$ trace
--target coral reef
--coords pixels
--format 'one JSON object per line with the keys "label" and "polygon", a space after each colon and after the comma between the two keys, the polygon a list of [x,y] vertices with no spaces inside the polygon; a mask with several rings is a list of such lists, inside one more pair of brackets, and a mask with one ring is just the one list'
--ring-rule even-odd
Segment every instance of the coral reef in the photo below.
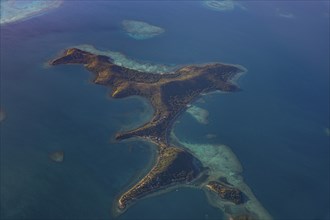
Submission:
{"label": "coral reef", "polygon": [[51,9],[57,8],[61,5],[63,1],[61,0],[44,1],[36,0],[26,0],[22,1],[10,0],[2,0],[0,3],[0,23],[1,25],[28,19],[34,16],[40,15]]}
{"label": "coral reef", "polygon": [[162,28],[149,24],[145,22],[132,20],[123,20],[122,23],[123,28],[127,33],[129,36],[135,39],[139,40],[143,40],[147,39],[152,38],[165,32],[166,31]]}

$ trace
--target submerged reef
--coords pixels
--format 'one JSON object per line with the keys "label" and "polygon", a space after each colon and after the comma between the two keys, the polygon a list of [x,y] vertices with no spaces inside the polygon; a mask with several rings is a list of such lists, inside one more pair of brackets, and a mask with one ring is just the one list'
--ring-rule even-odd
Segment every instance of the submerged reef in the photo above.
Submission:
{"label": "submerged reef", "polygon": [[5,121],[6,115],[6,114],[4,110],[0,108],[0,121],[1,123],[4,119]]}
{"label": "submerged reef", "polygon": [[325,131],[326,136],[330,136],[330,128],[324,128],[324,133]]}
{"label": "submerged reef", "polygon": [[60,150],[61,151],[56,151],[49,154],[49,157],[52,161],[61,163],[62,162],[64,161],[64,152]]}
{"label": "submerged reef", "polygon": [[19,21],[28,19],[34,16],[36,16],[46,12],[47,11],[58,7],[62,4],[62,0],[43,1],[37,0],[19,0],[21,1],[13,0],[2,0],[0,3],[0,25]]}
{"label": "submerged reef", "polygon": [[216,193],[224,200],[229,201],[237,205],[237,204],[241,204],[244,203],[244,199],[243,194],[240,190],[222,182],[212,181],[210,181],[206,186],[207,188]]}
{"label": "submerged reef", "polygon": [[132,20],[123,20],[122,23],[123,28],[127,33],[129,36],[137,40],[143,40],[147,39],[152,38],[165,32],[166,31],[162,28],[149,24],[145,22]]}
{"label": "submerged reef", "polygon": [[[189,150],[194,156],[200,160],[204,167],[208,167],[206,174],[208,178],[199,186],[206,191],[210,204],[220,209],[232,219],[241,219],[237,216],[244,216],[244,219],[258,219],[262,220],[273,219],[270,215],[257,199],[250,188],[245,183],[241,174],[243,170],[239,160],[229,147],[222,145],[201,144],[191,143],[188,141],[180,141],[172,131],[172,139],[177,146],[181,146],[185,149]],[[230,195],[234,192],[233,197],[225,195]],[[219,186],[223,187],[221,193]],[[237,199],[236,198],[241,198],[239,203]],[[216,193],[210,193],[210,191]]]}
{"label": "submerged reef", "polygon": [[238,7],[245,10],[246,8],[239,3],[233,0],[205,0],[201,2],[203,3],[203,5],[208,8],[217,11],[230,11],[235,9],[235,7]]}
{"label": "submerged reef", "polygon": [[136,95],[146,98],[154,109],[154,115],[148,122],[135,129],[118,133],[115,135],[116,140],[122,140],[134,137],[143,139],[153,143],[157,146],[157,157],[151,170],[142,178],[119,195],[113,206],[114,215],[121,214],[141,199],[171,190],[177,187],[191,187],[204,189],[212,205],[221,209],[231,217],[239,216],[256,217],[256,219],[272,219],[254,196],[252,192],[244,182],[240,175],[242,168],[236,157],[228,147],[222,145],[218,146],[197,145],[179,141],[172,131],[172,127],[177,118],[182,112],[186,111],[188,106],[202,94],[208,93],[216,90],[230,92],[241,91],[235,81],[245,70],[242,66],[217,63],[212,63],[200,65],[191,65],[178,68],[168,73],[157,74],[140,71],[116,64],[113,58],[102,54],[96,54],[76,48],[66,49],[62,55],[50,62],[51,65],[70,64],[83,64],[85,68],[93,74],[93,83],[111,88],[110,97],[115,98],[123,98]]}
{"label": "submerged reef", "polygon": [[291,19],[297,18],[296,17],[296,16],[290,12],[286,10],[284,10],[280,8],[276,8],[276,15],[282,18]]}
{"label": "submerged reef", "polygon": [[206,134],[205,137],[208,139],[212,139],[217,137],[217,135],[216,134],[208,133],[210,134]]}
{"label": "submerged reef", "polygon": [[85,44],[83,45],[78,45],[73,47],[87,52],[88,52],[92,53],[96,55],[101,55],[105,56],[110,57],[113,63],[119,66],[120,66],[135,70],[148,73],[155,73],[159,74],[171,72],[177,67],[173,66],[172,66],[160,64],[152,64],[128,58],[128,57],[123,54],[122,53],[108,50],[106,51],[96,49],[94,46]]}
{"label": "submerged reef", "polygon": [[197,106],[193,105],[189,106],[189,107],[186,112],[190,114],[195,120],[196,118],[196,121],[202,124],[207,124],[208,122],[208,118],[209,112],[206,110]]}

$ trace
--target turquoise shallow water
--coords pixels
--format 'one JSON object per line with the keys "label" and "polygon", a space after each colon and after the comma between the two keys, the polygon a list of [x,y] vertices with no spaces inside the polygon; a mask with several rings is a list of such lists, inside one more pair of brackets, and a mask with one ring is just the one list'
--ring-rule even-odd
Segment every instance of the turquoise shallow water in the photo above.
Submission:
{"label": "turquoise shallow water", "polygon": [[[1,127],[1,219],[109,219],[112,201],[123,188],[140,174],[148,163],[151,153],[148,144],[138,141],[114,143],[110,139],[118,130],[142,123],[150,117],[151,111],[140,99],[111,100],[106,96],[107,88],[89,84],[90,74],[80,66],[62,66],[54,68],[45,68],[44,63],[66,47],[88,43],[98,48],[122,52],[132,58],[166,64],[183,64],[216,61],[241,64],[249,70],[239,82],[244,91],[233,94],[214,94],[204,97],[205,103],[196,103],[209,111],[209,125],[200,125],[185,113],[174,128],[178,137],[200,143],[226,144],[232,148],[244,167],[244,178],[260,201],[275,219],[329,219],[329,138],[323,130],[329,126],[329,57],[328,28],[329,22],[323,2],[272,3],[268,4],[246,3],[247,10],[238,9],[223,13],[206,9],[197,2],[97,2],[80,1],[76,2],[65,2],[63,6],[44,15],[22,22],[1,27],[1,106],[8,114]],[[125,219],[148,218],[163,218],[210,219],[221,218],[221,212],[208,205],[206,198],[200,190],[183,189],[141,201],[119,218]],[[144,41],[137,41],[124,34],[119,25],[123,19],[143,20],[164,28],[166,33]],[[48,153],[60,149],[65,150],[65,161],[61,164],[52,163],[48,158]],[[293,19],[276,16],[277,8],[295,15]],[[214,139],[208,139],[204,136],[210,133],[217,135]]]}

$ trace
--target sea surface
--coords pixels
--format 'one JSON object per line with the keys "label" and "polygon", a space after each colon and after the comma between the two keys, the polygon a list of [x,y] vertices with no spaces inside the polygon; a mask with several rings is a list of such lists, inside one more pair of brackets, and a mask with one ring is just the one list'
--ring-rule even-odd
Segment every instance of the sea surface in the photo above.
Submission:
{"label": "sea surface", "polygon": [[[117,51],[137,60],[174,65],[214,62],[230,63],[243,65],[249,70],[238,82],[243,91],[235,93],[205,95],[194,104],[209,111],[208,124],[200,124],[186,113],[179,118],[174,129],[179,139],[202,144],[224,144],[230,147],[242,163],[244,179],[264,206],[275,219],[330,219],[329,208],[329,136],[326,132],[329,124],[329,1],[251,1],[241,2],[244,7],[222,12],[208,9],[199,1],[66,1],[58,8],[24,21],[1,26],[0,38],[1,54],[1,109],[6,112],[6,119],[1,122],[0,171],[1,194],[0,219],[111,219],[111,207],[114,200],[125,187],[145,173],[155,146],[141,141],[114,142],[113,137],[116,132],[134,127],[147,121],[152,115],[152,110],[146,101],[137,97],[113,101],[107,94],[110,89],[90,83],[91,75],[81,66],[66,66],[48,67],[47,62],[72,45],[89,44],[99,49]],[[222,219],[222,212],[209,205],[203,191],[190,189],[181,189],[169,193],[140,201],[117,219]],[[122,29],[120,24],[123,19],[139,20],[164,28],[164,33],[149,40],[136,40],[128,36]],[[57,150],[63,150],[65,154],[63,163],[50,162],[48,154]]]}

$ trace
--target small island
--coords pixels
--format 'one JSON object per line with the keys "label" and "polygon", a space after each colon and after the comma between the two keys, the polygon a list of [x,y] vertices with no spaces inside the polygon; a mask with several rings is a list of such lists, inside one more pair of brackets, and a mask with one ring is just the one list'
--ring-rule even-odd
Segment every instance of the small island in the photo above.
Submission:
{"label": "small island", "polygon": [[245,202],[244,200],[244,196],[242,192],[239,189],[235,188],[228,183],[221,182],[215,181],[210,181],[206,186],[207,188],[216,193],[217,193],[220,198],[231,202],[237,205]]}
{"label": "small island", "polygon": [[[138,128],[116,134],[116,140],[122,140],[134,137],[143,139],[153,143],[157,146],[157,157],[152,168],[145,176],[119,195],[113,207],[113,214],[117,215],[122,213],[139,200],[153,195],[166,192],[177,187],[189,187],[202,188],[211,192],[222,201],[232,205],[248,205],[238,213],[227,210],[226,206],[214,204],[236,220],[237,216],[252,217],[251,209],[256,210],[258,219],[271,219],[254,197],[250,189],[237,178],[231,174],[232,182],[237,182],[239,187],[244,190],[244,194],[234,185],[218,180],[222,176],[240,169],[240,165],[232,152],[224,146],[214,148],[216,153],[209,156],[215,156],[219,153],[224,157],[223,168],[220,163],[214,164],[215,160],[208,160],[203,148],[199,150],[192,145],[189,149],[182,147],[179,141],[175,144],[169,139],[174,137],[172,128],[175,121],[200,95],[215,91],[236,92],[241,90],[235,82],[245,70],[242,66],[217,63],[211,63],[200,65],[190,65],[178,68],[170,72],[159,74],[144,72],[115,64],[110,57],[89,52],[76,48],[69,48],[61,56],[51,61],[50,65],[71,64],[83,64],[87,70],[93,73],[93,83],[111,88],[110,94],[112,98],[123,98],[131,96],[140,96],[148,99],[154,110],[154,114],[151,120]],[[213,166],[221,167],[219,172]],[[216,170],[215,175],[209,175]]]}

